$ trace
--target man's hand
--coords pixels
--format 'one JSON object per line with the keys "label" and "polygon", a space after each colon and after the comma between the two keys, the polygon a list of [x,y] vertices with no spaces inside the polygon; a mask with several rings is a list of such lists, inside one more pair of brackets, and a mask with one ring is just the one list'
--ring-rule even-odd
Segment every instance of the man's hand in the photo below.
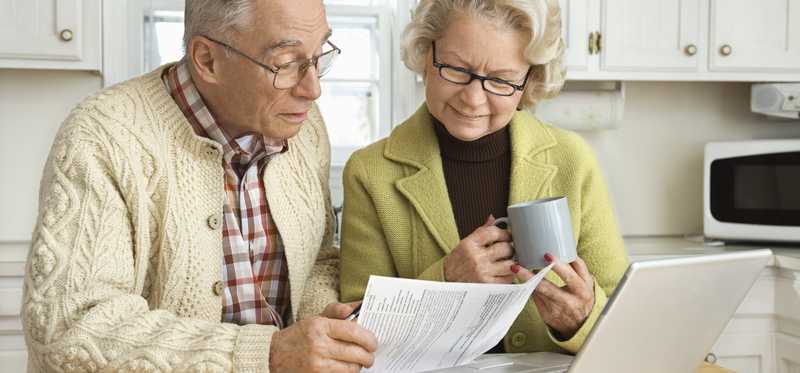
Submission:
{"label": "man's hand", "polygon": [[321,316],[327,318],[342,320],[346,319],[352,312],[356,307],[362,303],[362,301],[357,301],[344,304],[345,303],[331,303],[327,305]]}
{"label": "man's hand", "polygon": [[359,372],[362,367],[371,367],[374,360],[373,354],[377,347],[377,340],[371,332],[359,326],[356,322],[344,320],[358,303],[346,304],[333,303],[327,306],[322,315],[304,319],[273,334],[270,346],[270,372],[304,372]]}

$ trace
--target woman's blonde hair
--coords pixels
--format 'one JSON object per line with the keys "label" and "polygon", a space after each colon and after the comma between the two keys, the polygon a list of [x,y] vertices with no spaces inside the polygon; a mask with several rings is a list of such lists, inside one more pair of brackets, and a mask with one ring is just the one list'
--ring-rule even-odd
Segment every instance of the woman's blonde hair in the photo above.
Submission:
{"label": "woman's blonde hair", "polygon": [[456,17],[466,15],[489,21],[500,27],[522,32],[529,37],[528,43],[524,50],[524,56],[527,62],[533,66],[520,102],[520,108],[528,108],[533,106],[540,100],[557,96],[565,81],[565,72],[562,62],[565,47],[561,34],[561,15],[558,0],[422,0],[416,9],[411,21],[405,28],[401,42],[401,52],[403,61],[408,68],[420,74],[424,74],[428,53],[434,40],[439,39],[448,26]]}

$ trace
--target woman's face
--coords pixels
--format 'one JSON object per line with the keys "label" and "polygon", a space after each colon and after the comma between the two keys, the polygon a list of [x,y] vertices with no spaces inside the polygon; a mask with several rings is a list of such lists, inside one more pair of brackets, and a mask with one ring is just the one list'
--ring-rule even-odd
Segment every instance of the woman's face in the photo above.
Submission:
{"label": "woman's face", "polygon": [[[525,75],[529,68],[523,56],[524,48],[527,42],[525,35],[521,32],[497,28],[493,23],[470,16],[458,16],[444,32],[441,38],[435,41],[436,62],[465,69],[479,75],[502,79],[520,85],[525,79]],[[517,108],[523,92],[517,91],[507,97],[495,95],[484,90],[480,81],[476,79],[466,85],[455,84],[442,78],[439,73],[439,69],[433,66],[433,48],[430,50],[425,71],[426,93],[426,102],[431,114],[441,122],[451,135],[464,141],[472,141],[494,132],[507,125]]]}

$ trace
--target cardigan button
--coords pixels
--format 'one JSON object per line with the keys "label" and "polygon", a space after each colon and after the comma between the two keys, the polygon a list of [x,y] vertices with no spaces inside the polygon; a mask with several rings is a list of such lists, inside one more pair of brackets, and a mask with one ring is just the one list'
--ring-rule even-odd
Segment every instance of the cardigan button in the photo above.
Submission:
{"label": "cardigan button", "polygon": [[220,296],[222,295],[224,290],[224,286],[222,281],[215,281],[213,285],[213,292],[216,296]]}
{"label": "cardigan button", "polygon": [[219,152],[219,150],[215,147],[212,145],[208,145],[207,149],[206,150],[206,154],[207,156],[216,158],[218,156]]}
{"label": "cardigan button", "polygon": [[511,344],[515,347],[519,348],[524,347],[527,341],[527,336],[525,333],[521,332],[517,332],[512,335],[511,342]]}
{"label": "cardigan button", "polygon": [[220,228],[221,224],[221,219],[218,215],[214,214],[216,215],[211,215],[207,220],[208,227],[212,230],[217,230]]}

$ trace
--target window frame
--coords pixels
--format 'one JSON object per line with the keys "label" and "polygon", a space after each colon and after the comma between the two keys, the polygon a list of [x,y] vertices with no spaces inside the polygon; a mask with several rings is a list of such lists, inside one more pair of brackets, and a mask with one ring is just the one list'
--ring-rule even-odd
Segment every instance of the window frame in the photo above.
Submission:
{"label": "window frame", "polygon": [[[392,61],[392,34],[391,9],[387,6],[326,5],[326,11],[330,22],[331,17],[350,17],[361,18],[374,17],[376,21],[376,42],[378,57],[378,76],[373,81],[377,81],[379,99],[378,104],[377,122],[372,130],[370,143],[389,135],[392,127],[393,85],[392,74],[393,70]],[[344,166],[351,154],[363,146],[338,146],[331,143],[331,166]],[[346,82],[346,79],[331,79],[332,82]],[[335,40],[335,30],[331,40]],[[343,53],[348,52],[344,49]]]}

